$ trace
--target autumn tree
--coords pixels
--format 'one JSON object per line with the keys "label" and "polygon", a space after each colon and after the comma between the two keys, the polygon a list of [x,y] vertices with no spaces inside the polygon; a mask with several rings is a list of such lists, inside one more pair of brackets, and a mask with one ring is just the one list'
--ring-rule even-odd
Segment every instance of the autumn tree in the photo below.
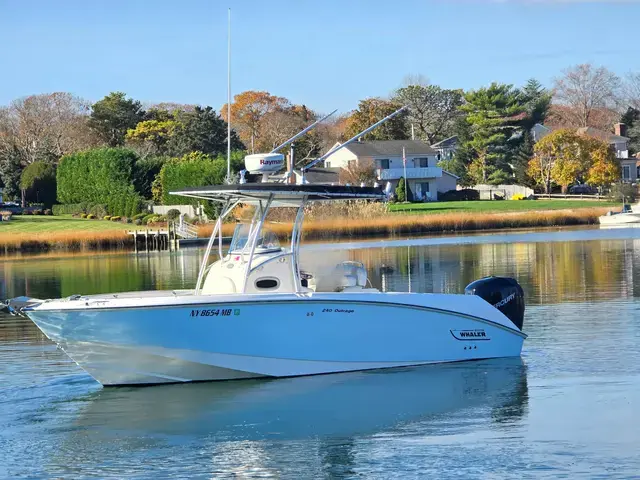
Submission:
{"label": "autumn tree", "polygon": [[[345,132],[345,137],[350,138],[399,109],[402,105],[395,102],[378,98],[370,98],[360,101],[357,109],[348,117]],[[385,122],[377,128],[363,136],[363,140],[401,140],[409,138],[408,133],[407,115],[406,110]]]}
{"label": "autumn tree", "polygon": [[617,181],[621,178],[621,168],[619,163],[616,159],[615,154],[606,142],[596,139],[587,139],[586,143],[589,149],[591,164],[586,176],[587,183],[591,185],[601,187],[609,185]]}
{"label": "autumn tree", "polygon": [[430,144],[434,143],[452,135],[455,121],[460,115],[459,108],[464,101],[463,92],[459,90],[449,90],[433,85],[416,85],[412,84],[398,89],[392,99],[399,105],[408,105],[407,123],[413,125],[416,136]]}
{"label": "autumn tree", "polygon": [[540,185],[544,187],[546,193],[550,192],[552,182],[563,187],[563,193],[567,191],[568,186],[577,181],[586,181],[593,185],[602,186],[611,183],[620,177],[620,168],[611,149],[606,142],[593,138],[580,135],[569,129],[559,129],[542,138],[535,146],[535,155],[529,163],[529,174]]}
{"label": "autumn tree", "polygon": [[168,143],[176,133],[184,125],[171,118],[164,120],[147,120],[139,122],[135,128],[128,130],[125,138],[128,146],[133,148],[141,158],[145,158],[151,155],[168,155]]}
{"label": "autumn tree", "polygon": [[[282,110],[290,107],[290,102],[285,98],[272,95],[265,91],[246,91],[234,96],[234,100],[231,106],[231,120],[232,124],[237,130],[241,141],[250,148],[251,153],[255,153],[257,147],[257,143],[260,139],[265,116],[275,111]],[[225,121],[230,121],[227,117],[227,105],[225,104],[221,109],[222,116]]]}
{"label": "autumn tree", "polygon": [[97,102],[93,104],[89,122],[89,125],[96,133],[104,143],[111,147],[122,146],[125,142],[125,136],[130,129],[135,129],[136,125],[145,119],[145,113],[140,102],[131,98],[126,98],[126,94],[122,92],[112,92]]}
{"label": "autumn tree", "polygon": [[624,99],[628,106],[636,110],[640,110],[640,72],[635,72],[633,73],[629,73],[626,77],[623,85]]}
{"label": "autumn tree", "polygon": [[[613,113],[618,105],[620,97],[621,82],[619,77],[604,67],[595,67],[590,64],[580,64],[565,70],[563,76],[555,80],[555,99],[563,108],[558,110],[558,115],[564,126],[603,128],[602,121],[596,123],[595,120],[599,113],[607,110]],[[609,125],[604,128],[610,128],[610,122]]]}
{"label": "autumn tree", "polygon": [[373,162],[361,161],[355,162],[351,161],[346,167],[340,169],[339,176],[339,180],[341,184],[348,184],[358,186],[363,182],[367,185],[371,186],[377,180],[375,169]]}
{"label": "autumn tree", "polygon": [[16,150],[22,164],[26,165],[37,160],[57,161],[61,156],[96,145],[96,140],[92,135],[87,125],[88,115],[88,105],[81,99],[65,92],[58,92],[50,94],[34,95],[16,100],[0,112],[0,150]]}

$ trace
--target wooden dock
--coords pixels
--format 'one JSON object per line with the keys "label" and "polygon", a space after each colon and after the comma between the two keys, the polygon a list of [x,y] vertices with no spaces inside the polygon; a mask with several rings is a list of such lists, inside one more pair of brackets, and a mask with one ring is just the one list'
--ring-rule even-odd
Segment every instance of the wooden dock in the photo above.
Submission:
{"label": "wooden dock", "polygon": [[[153,228],[130,230],[127,233],[133,237],[135,247],[135,251],[147,251],[162,250],[175,251],[184,246],[189,246],[204,245],[209,241],[209,237],[182,238],[173,225],[169,223],[166,228]],[[232,237],[223,237],[223,243],[226,244],[230,243]]]}
{"label": "wooden dock", "polygon": [[178,249],[178,239],[174,232],[169,228],[161,228],[159,229],[149,229],[131,230],[126,232],[133,237],[136,252],[140,250],[148,251],[153,250],[168,250],[170,251]]}

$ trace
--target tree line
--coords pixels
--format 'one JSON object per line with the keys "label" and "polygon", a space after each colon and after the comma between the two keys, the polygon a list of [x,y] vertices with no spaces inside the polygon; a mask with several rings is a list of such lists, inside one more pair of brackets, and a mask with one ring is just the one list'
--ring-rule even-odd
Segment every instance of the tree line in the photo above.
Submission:
{"label": "tree line", "polygon": [[[616,178],[615,159],[595,141],[586,141],[574,134],[577,127],[593,127],[610,132],[615,122],[626,123],[632,154],[640,149],[640,74],[630,74],[623,79],[605,68],[586,64],[568,68],[555,81],[552,89],[545,88],[533,78],[521,87],[499,83],[467,91],[442,88],[419,77],[407,78],[404,85],[385,97],[362,99],[354,111],[328,120],[296,142],[296,157],[300,164],[325,152],[336,142],[350,137],[405,104],[410,108],[365,136],[364,140],[419,139],[431,144],[455,135],[459,138],[455,156],[440,159],[441,166],[460,177],[462,184],[491,183],[516,183],[547,188],[556,185],[566,186],[576,181],[589,181],[602,184]],[[173,202],[167,192],[188,181],[222,182],[226,174],[227,106],[223,105],[218,112],[211,106],[164,103],[146,106],[122,92],[113,92],[92,104],[69,93],[59,92],[21,98],[0,109],[0,181],[6,199],[21,199],[26,202],[69,201],[56,185],[62,164],[68,159],[79,168],[82,163],[110,155],[128,159],[126,168],[128,204],[138,203],[129,196],[137,195],[140,201]],[[320,112],[263,91],[247,91],[236,95],[230,107],[232,120],[233,173],[242,169],[242,154],[270,150],[321,116]],[[551,135],[545,142],[534,143],[530,130],[537,122],[569,130]],[[77,154],[96,150],[96,156]]]}

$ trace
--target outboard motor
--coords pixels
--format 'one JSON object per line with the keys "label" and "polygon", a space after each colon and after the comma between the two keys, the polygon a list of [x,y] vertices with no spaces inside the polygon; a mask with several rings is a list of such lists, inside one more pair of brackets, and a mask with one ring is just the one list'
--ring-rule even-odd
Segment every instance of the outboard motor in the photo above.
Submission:
{"label": "outboard motor", "polygon": [[524,318],[525,303],[524,300],[524,293],[522,288],[514,278],[504,277],[489,276],[475,281],[469,284],[465,289],[465,294],[479,296],[499,310],[513,322],[518,329],[522,330]]}

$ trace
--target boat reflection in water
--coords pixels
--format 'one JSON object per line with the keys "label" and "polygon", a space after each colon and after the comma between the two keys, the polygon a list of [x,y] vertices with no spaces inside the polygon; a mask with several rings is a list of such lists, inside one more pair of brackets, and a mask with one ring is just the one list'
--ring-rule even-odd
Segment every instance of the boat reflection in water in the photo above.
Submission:
{"label": "boat reflection in water", "polygon": [[527,400],[526,367],[518,357],[462,363],[293,378],[274,380],[252,380],[184,385],[171,385],[148,388],[111,388],[98,391],[90,396],[87,408],[81,414],[78,427],[90,429],[93,434],[129,430],[168,435],[214,435],[217,440],[293,439],[323,436],[347,436],[374,433],[391,428],[400,423],[424,420],[430,416],[454,412],[464,415],[464,409],[483,407],[486,415],[478,414],[497,422],[516,420],[525,415]]}

